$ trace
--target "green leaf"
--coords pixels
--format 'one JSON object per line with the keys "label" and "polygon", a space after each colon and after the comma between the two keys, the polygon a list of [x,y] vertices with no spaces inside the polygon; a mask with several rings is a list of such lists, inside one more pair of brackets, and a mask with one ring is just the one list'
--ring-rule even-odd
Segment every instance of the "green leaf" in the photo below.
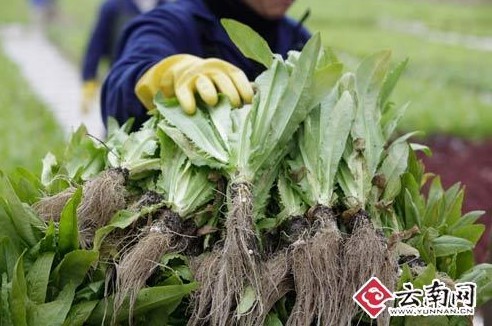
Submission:
{"label": "green leaf", "polygon": [[10,280],[13,276],[13,274],[17,260],[21,253],[16,251],[14,247],[10,238],[4,236],[0,236],[0,275],[6,274]]}
{"label": "green leaf", "polygon": [[[239,123],[232,118],[237,117],[243,118],[239,122],[241,126],[244,122],[245,114],[234,114],[234,113],[229,101],[227,100],[225,96],[221,95],[219,97],[219,101],[216,106],[208,108],[209,116],[214,127],[215,127],[216,131],[229,154],[231,154],[231,143],[234,142],[234,138],[238,136],[234,134],[236,133],[238,128],[237,124]],[[234,110],[236,112],[247,112],[250,110]]]}
{"label": "green leaf", "polygon": [[444,192],[441,184],[440,177],[436,177],[432,182],[429,190],[425,213],[423,223],[427,226],[440,227],[444,222],[446,217],[444,215]]}
{"label": "green leaf", "polygon": [[345,159],[342,159],[340,163],[339,170],[337,176],[337,181],[343,193],[346,198],[353,198],[359,204],[364,203],[364,194],[361,188],[362,188],[360,180],[355,180],[355,173],[353,174]]}
{"label": "green leaf", "polygon": [[92,178],[104,169],[105,165],[105,158],[107,154],[107,149],[102,145],[96,142],[91,138],[87,136],[88,132],[85,126],[81,125],[75,132],[71,134],[69,142],[65,150],[62,161],[60,159],[60,168],[59,173],[62,173],[70,179],[78,183]]}
{"label": "green leaf", "polygon": [[382,51],[366,58],[362,61],[357,69],[355,77],[356,81],[357,97],[358,102],[356,119],[354,125],[352,135],[354,139],[364,139],[365,143],[364,154],[367,166],[367,170],[370,176],[373,176],[380,161],[380,157],[384,147],[385,141],[381,125],[381,112],[378,103],[378,99],[384,79],[390,63],[391,51]]}
{"label": "green leaf", "polygon": [[[266,138],[260,141],[265,143],[266,147],[278,147],[282,148],[291,140],[292,136],[299,126],[301,122],[305,120],[309,113],[318,103],[313,98],[314,82],[311,76],[315,70],[315,66],[320,50],[320,38],[319,34],[315,34],[308,42],[301,53],[297,64],[289,77],[287,87],[284,91],[280,100],[277,108],[273,109],[274,114],[269,122],[269,132]],[[332,89],[329,84],[322,91],[322,95],[316,94],[319,100],[330,93]],[[326,72],[329,75],[339,76],[340,72],[340,65],[335,64],[337,68]],[[274,150],[263,150],[270,153]]]}
{"label": "green leaf", "polygon": [[154,156],[156,152],[157,148],[157,141],[154,129],[143,129],[136,132],[131,133],[121,149],[121,167],[129,169],[131,172],[132,166],[138,163]]}
{"label": "green leaf", "polygon": [[72,306],[64,322],[63,321],[63,326],[83,326],[98,303],[98,300],[92,301],[84,301]]}
{"label": "green leaf", "polygon": [[287,146],[278,151],[275,158],[272,158],[272,165],[265,169],[259,171],[256,175],[254,182],[255,186],[253,190],[253,220],[256,221],[257,219],[264,218],[265,214],[266,208],[270,199],[271,193],[272,188],[278,176],[279,168],[282,159],[276,157],[284,157],[291,150],[292,146]]}
{"label": "green leaf", "polygon": [[57,249],[56,236],[55,224],[51,219],[46,229],[44,238],[40,240],[39,244],[40,250],[40,252],[49,252],[53,251],[54,253]]}
{"label": "green leaf", "polygon": [[460,183],[456,183],[450,188],[445,192],[444,199],[444,212],[446,224],[451,225],[455,223],[461,216],[463,200],[464,200],[464,189],[462,188]]}
{"label": "green leaf", "polygon": [[94,250],[99,250],[103,241],[107,235],[111,233],[114,229],[118,228],[123,229],[127,227],[133,223],[143,215],[139,212],[135,212],[127,210],[119,210],[107,225],[98,229],[95,234],[94,241]]}
{"label": "green leaf", "polygon": [[320,68],[315,71],[313,77],[313,101],[311,102],[316,103],[322,101],[327,95],[326,91],[331,88],[334,87],[339,80],[343,70],[343,65],[339,63],[334,62]]}
{"label": "green leaf", "polygon": [[473,225],[468,225],[453,229],[449,234],[456,237],[465,239],[476,245],[477,243],[480,239],[485,230],[485,225],[480,224],[477,224]]}
{"label": "green leaf", "polygon": [[72,283],[68,283],[63,289],[58,296],[56,300],[51,302],[38,305],[31,305],[29,308],[29,325],[61,325],[64,323],[65,319],[69,312],[75,295],[75,290],[76,286]]}
{"label": "green leaf", "polygon": [[475,266],[471,269],[463,274],[455,283],[472,282],[477,285],[477,305],[479,306],[492,299],[492,264],[480,264]]}
{"label": "green leaf", "polygon": [[403,284],[408,282],[412,282],[413,280],[412,272],[408,264],[405,264],[401,267],[402,271],[398,280],[397,289],[399,291],[403,289]]}
{"label": "green leaf", "polygon": [[[4,209],[7,205],[0,196],[0,239],[8,239],[9,244],[8,245],[11,250],[15,252],[18,257],[22,252],[27,246],[20,236],[18,234],[8,212]],[[13,267],[17,258],[16,256],[14,263],[11,267]],[[8,275],[11,277],[11,274]],[[0,250],[0,254],[2,253]]]}
{"label": "green leaf", "polygon": [[30,268],[28,273],[26,279],[28,290],[29,297],[31,301],[37,304],[43,304],[46,299],[47,288],[48,286],[52,263],[55,255],[54,252],[46,252],[48,253],[41,254]]}
{"label": "green leaf", "polygon": [[67,202],[63,209],[60,217],[59,228],[59,252],[63,255],[79,248],[79,233],[77,219],[77,208],[81,202],[82,196],[82,187],[78,187],[74,194]]}
{"label": "green leaf", "polygon": [[[169,324],[169,315],[168,311],[161,309],[155,309],[138,318],[136,324],[150,326],[175,325],[177,324]],[[180,301],[178,301],[179,305]]]}
{"label": "green leaf", "polygon": [[256,297],[256,293],[255,289],[251,286],[247,286],[242,294],[238,305],[236,310],[238,315],[242,315],[247,313],[253,306],[257,299]]}
{"label": "green leaf", "polygon": [[239,49],[245,57],[256,61],[268,68],[272,65],[273,57],[274,56],[266,41],[250,27],[234,20],[222,18],[221,22],[232,41]]}
{"label": "green leaf", "polygon": [[[258,219],[256,223],[256,228],[259,230],[271,230],[278,226],[279,223],[278,222],[277,218],[260,218],[262,219]],[[288,216],[290,216],[286,214],[282,216],[286,217]]]}
{"label": "green leaf", "polygon": [[[278,107],[289,80],[289,73],[286,65],[278,60],[275,60],[270,68],[265,71],[255,80],[258,90],[254,98],[249,118],[244,124],[251,124],[251,133],[250,137],[244,137],[247,135],[242,135],[241,144],[249,144],[248,146],[240,145],[241,150],[240,154],[247,157],[243,161],[247,162],[250,154],[248,150],[251,146],[254,150],[255,145],[260,143],[265,140],[269,131],[275,111]],[[244,132],[248,129],[244,127]]]}
{"label": "green leaf", "polygon": [[[133,311],[134,316],[139,316],[158,308],[165,310],[170,306],[174,309],[176,300],[179,300],[198,288],[198,283],[191,283],[189,284],[151,287],[140,290],[137,296]],[[103,320],[111,320],[113,313],[113,297],[101,300],[93,311],[87,322],[90,324],[101,324]],[[128,301],[125,301],[116,318],[116,321],[122,322],[128,319],[129,313]]]}
{"label": "green leaf", "polygon": [[[421,228],[423,224],[423,216],[425,212],[425,202],[420,190],[420,185],[412,173],[404,173],[401,179],[402,183],[402,188],[405,189],[404,198],[404,204],[405,214],[404,216],[407,220],[407,215],[411,210],[415,219],[415,223]],[[407,229],[412,227],[415,224],[407,224]],[[409,157],[413,157],[413,152],[409,151]],[[411,161],[409,158],[409,164]],[[410,166],[407,168],[410,169]]]}
{"label": "green leaf", "polygon": [[405,70],[409,60],[408,58],[398,64],[394,69],[387,74],[381,87],[379,98],[379,104],[382,108],[384,106],[395,87],[403,71]]}
{"label": "green leaf", "polygon": [[9,305],[12,321],[14,325],[27,325],[27,313],[28,301],[26,279],[25,281],[23,260],[24,254],[22,254],[18,259],[14,268],[14,274],[12,279],[10,299]]}
{"label": "green leaf", "polygon": [[123,168],[129,170],[129,177],[132,179],[138,179],[146,176],[154,170],[159,170],[160,166],[160,160],[155,158],[158,147],[156,133],[156,118],[151,118],[144,123],[140,130],[129,134],[123,128],[114,131],[109,140],[107,145],[110,150],[108,154],[108,160],[109,166],[117,168]]}
{"label": "green leaf", "polygon": [[453,236],[447,235],[443,235],[436,238],[432,241],[432,246],[433,246],[436,257],[441,257],[455,254],[473,249],[474,245],[471,241]]}
{"label": "green leaf", "polygon": [[484,214],[485,214],[485,211],[473,211],[466,214],[457,220],[455,222],[450,228],[450,230],[455,230],[453,229],[459,228],[463,226],[470,225],[474,223]]}
{"label": "green leaf", "polygon": [[[396,78],[386,78],[386,74],[388,70],[391,56],[391,51],[387,50],[384,50],[364,58],[357,69],[356,74],[356,81],[358,92],[362,94],[372,93],[383,94],[383,98],[387,98],[386,94],[390,94],[389,90],[394,87],[389,84],[395,84],[394,79]],[[385,88],[383,88],[383,81],[388,84],[384,84]]]}
{"label": "green leaf", "polygon": [[198,168],[192,165],[185,155],[172,141],[169,137],[162,133],[159,136],[162,149],[166,151],[162,153],[161,166],[162,173],[156,184],[156,188],[167,195],[166,199],[172,210],[184,218],[193,213],[199,208],[212,199],[214,194],[214,184],[208,180],[209,171],[205,168]]}
{"label": "green leaf", "polygon": [[98,281],[92,282],[86,285],[84,283],[84,287],[76,292],[76,296],[75,299],[77,302],[80,301],[88,301],[98,299],[101,292],[103,291],[105,284],[104,280],[100,280]]}
{"label": "green leaf", "polygon": [[[203,109],[198,109],[196,113],[191,116],[187,114],[177,105],[171,107],[167,107],[164,102],[162,97],[157,96],[155,102],[158,110],[168,124],[175,127],[193,143],[197,147],[203,151],[208,157],[211,157],[218,161],[218,163],[227,164],[229,160],[229,155],[222,142],[220,136],[218,136],[206,114]],[[176,141],[169,133],[167,134]],[[167,129],[163,129],[166,133]],[[162,127],[162,121],[160,125]]]}
{"label": "green leaf", "polygon": [[401,183],[400,178],[402,174],[406,171],[407,167],[409,149],[408,144],[404,143],[397,143],[390,146],[387,157],[383,161],[378,173],[383,175],[386,181],[384,192],[382,197],[385,201],[390,202],[397,196],[401,189]]}
{"label": "green leaf", "polygon": [[475,264],[474,255],[472,250],[468,251],[462,252],[457,255],[456,262],[456,275],[455,279],[461,277],[464,273],[472,268]]}
{"label": "green leaf", "polygon": [[389,109],[382,114],[381,120],[381,124],[383,131],[384,138],[389,139],[397,128],[399,123],[407,110],[410,103],[405,104],[394,108]]}
{"label": "green leaf", "polygon": [[425,155],[429,157],[432,156],[432,152],[430,148],[428,146],[416,143],[410,143],[411,149],[415,152],[420,151],[424,153]]}
{"label": "green leaf", "polygon": [[0,325],[5,326],[14,326],[10,311],[9,302],[9,287],[8,283],[7,274],[1,274],[0,291]]}
{"label": "green leaf", "polygon": [[[435,229],[431,227],[426,228],[424,226],[421,230],[421,234],[409,240],[416,241],[414,247],[418,249],[421,257],[427,264],[431,264],[436,265],[436,257],[434,245],[434,240],[439,236],[439,232]],[[412,244],[412,241],[409,242]]]}
{"label": "green leaf", "polygon": [[299,147],[302,160],[307,171],[305,187],[302,188],[311,201],[317,204],[321,204],[331,207],[333,198],[334,184],[335,176],[338,170],[340,161],[344,152],[347,141],[352,125],[355,113],[355,104],[349,92],[346,90],[336,102],[329,96],[322,101],[320,107],[312,111],[304,122],[304,125],[299,134]]}
{"label": "green leaf", "polygon": [[431,264],[430,264],[425,267],[425,269],[420,273],[422,274],[417,275],[412,282],[412,283],[415,287],[416,288],[422,289],[423,287],[428,285],[432,283],[433,279],[437,278],[436,277],[436,271],[437,273],[435,266]]}
{"label": "green leaf", "polygon": [[[251,145],[255,150],[254,154],[251,158],[252,171],[256,171],[268,165],[274,165],[278,163],[272,160],[278,150],[283,148],[291,141],[294,133],[319,101],[330,93],[333,89],[328,84],[326,88],[320,89],[314,88],[314,81],[312,77],[316,67],[316,61],[320,52],[320,37],[318,33],[308,41],[300,55],[297,63],[290,74],[286,88],[282,90],[282,94],[277,105],[272,106],[268,105],[262,108],[258,106],[258,111],[270,110],[274,113],[268,115],[272,118],[267,120],[266,130],[262,125],[265,123],[257,124],[261,119],[256,115],[252,128],[253,132],[251,141]],[[328,74],[340,75],[340,66],[336,64],[338,68],[326,70]],[[315,94],[314,91],[321,91],[321,94]],[[260,94],[262,89],[260,84]],[[262,133],[264,137],[259,137]]]}
{"label": "green leaf", "polygon": [[52,276],[55,285],[59,288],[64,288],[67,284],[72,283],[76,286],[80,285],[86,276],[90,268],[97,260],[99,256],[98,252],[85,250],[75,250],[66,254],[64,258],[54,270]]}
{"label": "green leaf", "polygon": [[409,155],[408,170],[408,171],[412,176],[415,180],[419,187],[419,189],[423,186],[425,182],[424,179],[424,166],[421,160],[419,160],[419,159],[414,151],[410,151]]}
{"label": "green leaf", "polygon": [[[280,203],[283,208],[282,212],[279,215],[279,223],[281,223],[284,218],[288,218],[292,216],[303,215],[307,211],[307,207],[304,202],[300,195],[290,180],[285,176],[286,172],[280,174],[277,182],[277,186],[279,194],[280,199]],[[258,224],[259,229],[265,228],[269,229],[275,227],[275,224],[269,223],[266,226],[268,220],[274,220],[276,224],[278,219],[264,219],[262,224]]]}
{"label": "green leaf", "polygon": [[44,187],[39,178],[27,170],[19,167],[16,170],[13,176],[16,179],[12,183],[13,186],[17,195],[21,201],[30,205],[31,205],[43,196]]}
{"label": "green leaf", "polygon": [[200,148],[192,141],[180,130],[174,126],[173,126],[164,120],[161,120],[159,124],[159,129],[171,138],[180,148],[193,163],[194,165],[199,166],[207,166],[218,169],[221,169],[225,167],[224,163],[218,161]]}
{"label": "green leaf", "polygon": [[[0,209],[0,226],[2,226],[0,230],[0,235],[5,235],[14,240],[16,244],[21,244],[27,247],[32,247],[41,239],[41,230],[43,227],[43,223],[35,214],[30,207],[20,201],[20,200],[15,193],[9,179],[0,172],[0,205],[4,210]],[[2,230],[4,225],[6,229]],[[15,238],[21,238],[18,240]]]}
{"label": "green leaf", "polygon": [[177,283],[174,284],[166,282],[161,285],[178,285],[183,283],[182,279],[183,280],[191,283],[194,279],[193,274],[189,267],[189,262],[187,257],[183,255],[174,253],[169,253],[171,254],[166,254],[162,257],[160,261],[161,265],[160,267],[163,271],[165,275],[170,269],[174,275],[178,276]]}
{"label": "green leaf", "polygon": [[413,200],[409,191],[408,189],[409,188],[405,189],[405,199],[404,216],[403,216],[405,223],[404,222],[405,228],[405,229],[409,229],[416,225],[420,228],[421,226],[421,218],[418,209],[413,201]]}
{"label": "green leaf", "polygon": [[277,314],[276,314],[272,312],[268,314],[266,318],[263,326],[283,326],[283,325]]}
{"label": "green leaf", "polygon": [[449,325],[448,318],[447,316],[406,316],[405,319],[405,326],[447,326]]}

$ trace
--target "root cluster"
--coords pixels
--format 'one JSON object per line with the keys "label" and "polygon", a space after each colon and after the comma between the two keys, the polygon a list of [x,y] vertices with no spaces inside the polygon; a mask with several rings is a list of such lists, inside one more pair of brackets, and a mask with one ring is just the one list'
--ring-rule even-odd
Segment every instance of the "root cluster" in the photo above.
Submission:
{"label": "root cluster", "polygon": [[[183,252],[190,257],[192,271],[201,288],[192,295],[188,322],[190,326],[200,325],[262,325],[270,312],[281,299],[287,296],[293,300],[291,314],[282,321],[288,326],[321,325],[348,325],[360,312],[352,297],[363,284],[373,276],[377,277],[392,291],[397,279],[397,262],[387,244],[385,237],[375,229],[366,213],[362,210],[352,213],[348,224],[349,234],[342,233],[338,226],[337,214],[330,208],[319,205],[310,209],[306,215],[293,217],[261,246],[253,223],[253,196],[250,183],[232,183],[228,189],[228,206],[223,240],[216,243],[212,251],[201,254],[188,248],[193,245],[197,227],[184,224],[181,217],[167,209],[163,209],[146,221],[142,221],[126,230],[117,230],[107,239],[119,253],[115,263],[115,276],[107,276],[114,284],[113,318],[128,299],[130,317],[138,294],[155,272],[163,255],[172,252]],[[103,172],[96,178],[83,185],[83,197],[77,212],[82,248],[90,248],[96,230],[107,224],[116,212],[128,206],[128,197],[125,187],[126,176],[122,170],[113,169]],[[33,206],[39,216],[46,220],[59,221],[63,208],[75,192],[75,188],[69,188],[55,196],[44,198]],[[160,195],[149,193],[129,207],[135,211],[162,201]],[[254,292],[253,302],[249,305],[247,311],[237,311],[247,289]],[[382,314],[377,324],[388,325],[390,316]]]}
{"label": "root cluster", "polygon": [[[82,248],[88,248],[92,245],[92,241],[96,230],[101,227],[107,224],[114,214],[120,210],[125,208],[127,204],[127,191],[125,186],[127,175],[127,171],[120,169],[109,169],[102,172],[96,177],[88,181],[83,186],[82,199],[77,209],[77,215],[80,239],[80,244]],[[76,188],[70,187],[55,195],[43,198],[32,206],[33,208],[40,217],[46,221],[52,220],[57,223],[60,219],[62,211],[70,198],[74,195]]]}
{"label": "root cluster", "polygon": [[144,287],[147,281],[151,276],[159,265],[160,260],[163,255],[170,252],[181,252],[186,246],[186,242],[180,237],[182,230],[180,216],[165,208],[161,213],[158,220],[140,234],[140,238],[138,242],[126,252],[122,253],[120,261],[116,266],[116,288],[114,302],[114,317],[128,296],[129,303],[129,315],[131,316],[138,292]]}

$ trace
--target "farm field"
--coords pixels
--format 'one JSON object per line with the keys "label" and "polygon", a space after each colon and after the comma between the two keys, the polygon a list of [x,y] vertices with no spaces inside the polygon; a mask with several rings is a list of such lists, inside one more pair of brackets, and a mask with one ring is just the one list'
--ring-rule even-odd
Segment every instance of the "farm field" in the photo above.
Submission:
{"label": "farm field", "polygon": [[[444,133],[470,138],[483,138],[492,135],[492,53],[490,47],[492,40],[492,8],[490,4],[464,5],[460,2],[410,1],[399,0],[395,1],[382,0],[370,1],[349,0],[340,2],[336,1],[297,1],[292,14],[298,18],[306,7],[310,7],[312,13],[306,24],[313,31],[320,31],[324,44],[329,44],[340,57],[352,57],[359,58],[381,49],[392,49],[395,62],[409,58],[409,64],[404,77],[394,95],[394,100],[398,103],[410,102],[410,107],[403,119],[402,128],[406,130],[422,130],[427,135]],[[470,48],[463,39],[465,35],[477,37],[483,46],[488,45],[488,50]],[[432,38],[428,37],[433,33],[438,36]]]}

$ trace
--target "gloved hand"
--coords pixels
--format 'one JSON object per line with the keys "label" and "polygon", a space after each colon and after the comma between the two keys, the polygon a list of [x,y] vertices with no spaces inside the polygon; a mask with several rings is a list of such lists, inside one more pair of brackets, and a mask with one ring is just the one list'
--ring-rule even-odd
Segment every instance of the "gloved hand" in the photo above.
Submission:
{"label": "gloved hand", "polygon": [[99,82],[95,80],[91,80],[83,82],[82,89],[82,97],[81,110],[84,114],[89,112],[91,108],[99,88]]}
{"label": "gloved hand", "polygon": [[162,60],[147,71],[140,79],[135,88],[136,95],[148,110],[154,109],[153,99],[158,90],[161,90],[166,97],[172,97],[176,96],[183,110],[190,115],[196,113],[196,104],[194,93],[198,93],[205,103],[211,106],[217,105],[218,99],[218,91],[226,95],[234,107],[239,107],[242,103],[251,103],[254,94],[253,89],[244,72],[232,64],[216,58],[203,59],[195,56],[184,54],[177,54]]}

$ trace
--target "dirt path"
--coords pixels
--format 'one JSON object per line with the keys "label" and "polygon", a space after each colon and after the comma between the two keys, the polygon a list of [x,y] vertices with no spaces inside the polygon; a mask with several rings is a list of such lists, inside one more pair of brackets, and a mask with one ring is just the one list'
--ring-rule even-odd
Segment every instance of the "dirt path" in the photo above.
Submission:
{"label": "dirt path", "polygon": [[77,68],[62,56],[56,48],[40,33],[25,26],[15,25],[0,28],[0,37],[5,53],[18,67],[32,89],[38,96],[53,112],[59,123],[67,135],[81,124],[85,124],[90,134],[102,139],[104,133],[104,129],[98,109],[94,107],[89,114],[82,114],[79,109],[81,101],[81,87],[79,75]]}
{"label": "dirt path", "polygon": [[421,22],[417,21],[408,21],[388,20],[389,19],[379,21],[379,25],[384,29],[392,30],[426,39],[430,42],[461,46],[470,49],[489,52],[492,51],[492,37],[469,35],[452,32],[435,30],[431,29]]}

